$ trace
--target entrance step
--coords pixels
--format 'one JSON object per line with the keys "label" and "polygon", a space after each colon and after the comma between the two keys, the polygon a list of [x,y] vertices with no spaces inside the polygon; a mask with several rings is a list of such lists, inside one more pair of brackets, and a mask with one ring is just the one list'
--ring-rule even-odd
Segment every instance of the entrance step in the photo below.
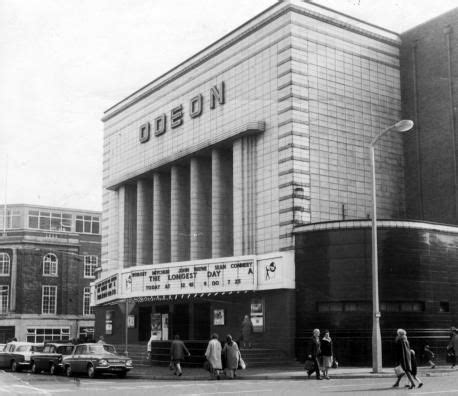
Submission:
{"label": "entrance step", "polygon": [[[170,341],[159,341],[153,343],[152,347],[151,360],[147,360],[146,344],[128,344],[128,355],[133,361],[134,366],[145,366],[158,365],[167,366],[170,362]],[[266,348],[258,348],[255,347],[247,349],[241,348],[241,354],[248,367],[262,367],[276,365],[281,366],[294,364],[294,359],[287,356],[285,352],[279,350]],[[185,359],[183,366],[201,367],[205,360],[204,356],[208,341],[184,341],[192,356]],[[122,353],[126,350],[124,345],[117,345],[116,350]]]}

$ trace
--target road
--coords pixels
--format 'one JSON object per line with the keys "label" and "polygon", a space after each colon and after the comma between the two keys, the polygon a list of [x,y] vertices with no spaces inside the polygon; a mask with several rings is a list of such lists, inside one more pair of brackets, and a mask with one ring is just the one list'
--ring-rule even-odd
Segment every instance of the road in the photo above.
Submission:
{"label": "road", "polygon": [[458,374],[423,378],[425,384],[421,389],[391,388],[394,379],[386,378],[342,379],[317,381],[313,379],[309,380],[253,380],[189,381],[178,379],[171,381],[155,381],[144,379],[120,379],[108,376],[94,379],[83,378],[69,378],[62,376],[51,376],[46,374],[34,375],[27,373],[13,373],[0,371],[0,396],[7,395],[82,395],[86,396],[103,394],[116,395],[139,395],[210,396],[230,396],[283,395],[287,396],[300,395],[378,395],[407,395],[411,396],[422,395],[458,395]]}

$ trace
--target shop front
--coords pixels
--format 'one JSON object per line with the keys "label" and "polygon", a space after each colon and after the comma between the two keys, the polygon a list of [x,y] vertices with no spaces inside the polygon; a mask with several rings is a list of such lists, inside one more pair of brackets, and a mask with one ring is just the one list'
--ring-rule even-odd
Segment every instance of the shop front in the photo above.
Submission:
{"label": "shop front", "polygon": [[131,267],[109,275],[93,284],[93,296],[96,314],[96,337],[103,335],[108,342],[123,345],[126,341],[126,332],[128,345],[146,343],[151,339],[159,342],[171,340],[178,333],[181,339],[206,342],[212,333],[218,333],[222,339],[229,333],[238,341],[241,336],[241,324],[247,314],[253,326],[251,339],[254,345],[276,347],[290,354],[294,341],[295,306],[294,301],[294,254],[282,252],[277,254],[225,258],[166,264]]}

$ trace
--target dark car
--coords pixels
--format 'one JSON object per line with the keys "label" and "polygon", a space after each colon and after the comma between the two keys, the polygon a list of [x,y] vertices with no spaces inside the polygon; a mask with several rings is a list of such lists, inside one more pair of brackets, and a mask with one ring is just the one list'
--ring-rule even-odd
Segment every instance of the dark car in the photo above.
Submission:
{"label": "dark car", "polygon": [[31,369],[32,373],[36,374],[45,371],[49,371],[53,375],[63,370],[62,361],[64,356],[70,355],[73,351],[74,345],[70,343],[63,344],[53,343],[47,343],[44,347],[42,352],[35,354],[31,359]]}
{"label": "dark car", "polygon": [[112,373],[117,375],[121,378],[124,378],[129,370],[133,368],[131,359],[127,357],[117,354],[114,345],[98,343],[78,344],[74,349],[72,354],[63,357],[62,364],[67,376],[71,376],[75,373],[86,373],[89,378],[93,378],[99,373]]}
{"label": "dark car", "polygon": [[27,342],[19,342],[15,341],[6,344],[3,349],[0,353],[0,368],[10,368],[13,372],[17,371],[21,371],[23,369],[29,369],[31,366],[31,360],[35,355],[43,350],[43,344],[39,344]]}

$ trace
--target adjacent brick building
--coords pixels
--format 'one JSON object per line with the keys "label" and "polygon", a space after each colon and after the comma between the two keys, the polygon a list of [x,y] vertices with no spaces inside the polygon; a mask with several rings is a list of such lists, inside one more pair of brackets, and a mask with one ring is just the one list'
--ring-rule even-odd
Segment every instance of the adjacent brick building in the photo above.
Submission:
{"label": "adjacent brick building", "polygon": [[0,219],[0,286],[1,290],[0,311],[0,343],[14,336],[19,340],[42,342],[46,340],[65,340],[87,336],[92,337],[94,330],[94,317],[93,310],[90,306],[90,283],[95,280],[95,272],[100,262],[100,212],[78,210],[29,205],[8,205]]}

